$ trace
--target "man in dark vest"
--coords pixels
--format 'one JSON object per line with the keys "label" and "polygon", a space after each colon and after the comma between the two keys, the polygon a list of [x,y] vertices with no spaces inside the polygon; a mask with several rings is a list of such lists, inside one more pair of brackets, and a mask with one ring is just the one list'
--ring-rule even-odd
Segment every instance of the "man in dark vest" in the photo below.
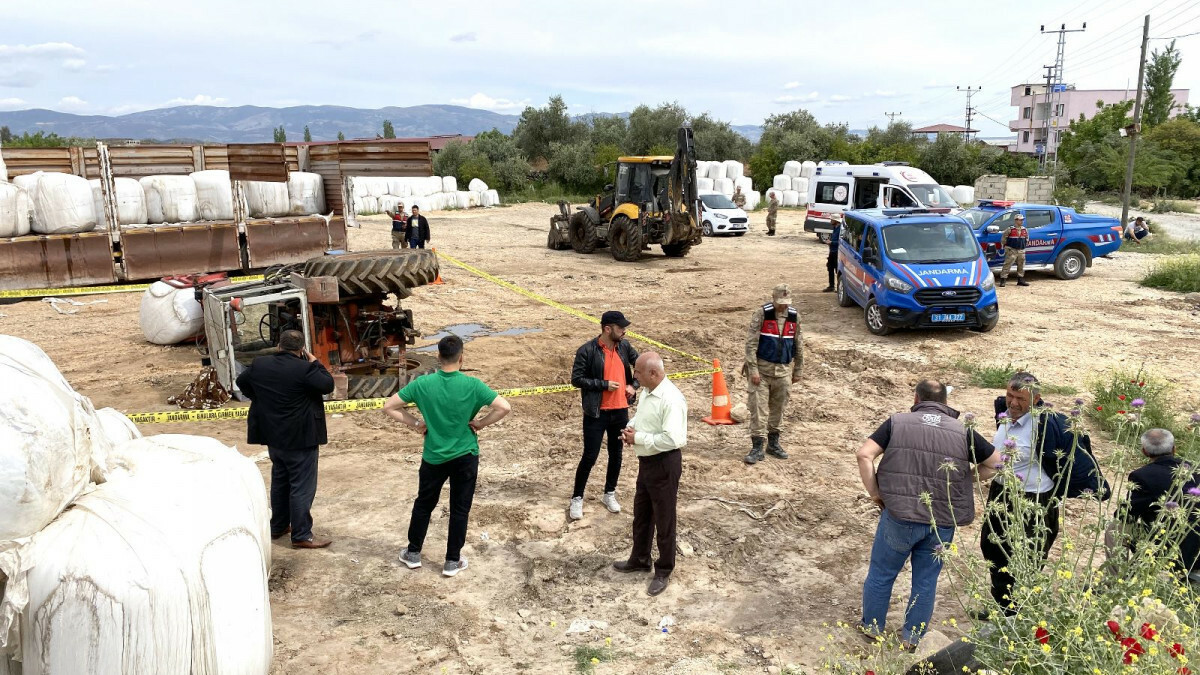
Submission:
{"label": "man in dark vest", "polygon": [[826,267],[827,269],[828,285],[822,292],[835,292],[835,277],[837,266],[837,262],[842,223],[842,218],[841,214],[833,213],[830,218],[834,228],[830,236],[829,248]]}
{"label": "man in dark vest", "polygon": [[[975,517],[973,489],[977,468],[980,481],[990,478],[1001,465],[1001,456],[985,438],[958,420],[959,413],[947,405],[947,388],[936,380],[922,380],[916,387],[914,404],[909,412],[894,414],[867,439],[856,453],[861,480],[872,501],[882,509],[871,553],[869,569],[864,583],[862,630],[870,636],[883,634],[894,581],[911,556],[912,595],[906,607],[901,639],[906,647],[915,647],[928,627],[934,607],[937,582],[942,566],[941,551],[951,547],[956,526],[969,524]],[[874,461],[882,455],[877,469]]]}
{"label": "man in dark vest", "polygon": [[780,459],[787,459],[788,455],[780,443],[781,424],[784,410],[790,394],[789,386],[799,381],[802,358],[802,334],[798,319],[798,312],[792,305],[788,284],[779,284],[773,289],[771,302],[757,309],[751,323],[745,349],[745,363],[742,371],[749,381],[748,406],[751,418],[750,427],[752,449],[744,461],[749,465],[765,459],[764,451]]}
{"label": "man in dark vest", "polygon": [[271,535],[274,540],[290,533],[293,548],[311,549],[328,547],[331,541],[314,539],[310,509],[316,492],[318,447],[327,442],[326,422],[322,396],[334,390],[333,378],[321,363],[306,350],[303,334],[295,330],[285,330],[280,336],[278,353],[259,357],[237,377],[237,386],[251,401],[247,422],[249,443],[267,445],[272,467],[270,494],[272,510]]}
{"label": "man in dark vest", "polygon": [[1028,244],[1029,234],[1024,224],[1024,216],[1018,212],[1015,216],[1013,224],[1001,234],[1000,251],[1005,256],[998,286],[1004,286],[1010,270],[1015,263],[1017,270],[1018,286],[1029,286],[1024,278],[1025,264],[1025,250]]}
{"label": "man in dark vest", "polygon": [[431,240],[430,229],[429,223],[426,217],[421,215],[419,206],[413,205],[411,209],[411,215],[407,221],[406,236],[409,248],[415,249],[420,248],[425,248],[425,244]]}

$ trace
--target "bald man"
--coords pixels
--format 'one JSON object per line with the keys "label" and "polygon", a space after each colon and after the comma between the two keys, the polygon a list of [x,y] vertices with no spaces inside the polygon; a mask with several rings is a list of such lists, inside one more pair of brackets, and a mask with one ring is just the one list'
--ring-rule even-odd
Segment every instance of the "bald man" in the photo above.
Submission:
{"label": "bald man", "polygon": [[[633,547],[628,559],[614,562],[613,568],[623,573],[655,571],[647,590],[649,595],[656,596],[666,589],[675,564],[676,544],[676,511],[678,488],[682,469],[680,449],[687,443],[687,404],[683,395],[667,377],[661,355],[648,351],[637,359],[633,375],[641,385],[636,413],[622,433],[624,443],[633,447],[639,462],[633,510]],[[652,544],[656,537],[660,556],[651,567]]]}

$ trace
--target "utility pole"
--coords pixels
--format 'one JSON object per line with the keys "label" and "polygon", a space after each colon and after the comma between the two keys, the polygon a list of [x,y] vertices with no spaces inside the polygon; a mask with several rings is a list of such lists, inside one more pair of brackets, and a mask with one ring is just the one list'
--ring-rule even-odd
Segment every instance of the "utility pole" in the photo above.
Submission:
{"label": "utility pole", "polygon": [[[1061,95],[1065,87],[1063,77],[1063,69],[1065,53],[1066,34],[1073,32],[1083,32],[1087,29],[1085,21],[1080,29],[1065,29],[1065,23],[1061,24],[1059,30],[1046,31],[1044,25],[1040,26],[1042,34],[1053,33],[1058,33],[1057,53],[1054,67],[1053,90],[1053,101],[1051,101],[1050,92],[1047,92],[1047,116],[1046,159],[1051,158],[1051,147],[1054,149],[1052,164],[1052,176],[1057,163],[1057,138],[1050,136],[1050,126],[1055,127],[1055,137],[1060,132],[1057,112],[1061,101]],[[1049,124],[1051,117],[1055,118],[1053,125]]]}
{"label": "utility pole", "polygon": [[1133,113],[1133,123],[1126,130],[1130,140],[1130,145],[1122,196],[1122,207],[1121,226],[1124,227],[1128,219],[1132,184],[1135,162],[1136,143],[1140,130],[1141,108],[1143,97],[1143,89],[1150,20],[1150,16],[1146,14],[1144,21],[1143,36],[1139,66],[1138,86]]}
{"label": "utility pole", "polygon": [[889,117],[889,126],[894,122],[894,118],[902,115],[902,112],[884,112],[885,116]]}
{"label": "utility pole", "polygon": [[[1046,81],[1044,93],[1044,104],[1045,110],[1043,125],[1042,152],[1039,157],[1039,168],[1044,175],[1046,171],[1048,158],[1050,125],[1050,97],[1055,66],[1051,65],[1042,67],[1047,71],[1045,77]],[[1031,117],[1036,117],[1036,103],[1035,106],[1035,114]]]}
{"label": "utility pole", "polygon": [[971,104],[971,100],[974,94],[981,90],[981,86],[972,87],[968,86],[964,87],[956,86],[956,90],[966,93],[965,124],[964,140],[969,139],[974,110]]}

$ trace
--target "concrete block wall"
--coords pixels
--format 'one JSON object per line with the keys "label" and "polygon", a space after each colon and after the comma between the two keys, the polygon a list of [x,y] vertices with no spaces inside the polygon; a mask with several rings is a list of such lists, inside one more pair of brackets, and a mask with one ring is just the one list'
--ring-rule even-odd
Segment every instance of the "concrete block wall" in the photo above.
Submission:
{"label": "concrete block wall", "polygon": [[975,199],[1004,199],[1006,189],[1007,177],[1003,175],[983,175],[978,178],[975,184]]}
{"label": "concrete block wall", "polygon": [[1052,203],[1054,187],[1054,181],[1052,177],[1048,176],[1033,176],[1028,179],[1028,189],[1026,201],[1033,203],[1044,204],[1048,204]]}
{"label": "concrete block wall", "polygon": [[[1053,198],[1054,182],[1051,176],[1034,176],[1027,179],[1011,179],[1003,175],[983,175],[978,178],[975,185],[975,199],[993,199],[1002,200],[1011,198],[1020,201],[1049,204]],[[1026,183],[1025,193],[1021,195],[1020,182]],[[1015,183],[1014,189],[1010,189],[1010,183]]]}

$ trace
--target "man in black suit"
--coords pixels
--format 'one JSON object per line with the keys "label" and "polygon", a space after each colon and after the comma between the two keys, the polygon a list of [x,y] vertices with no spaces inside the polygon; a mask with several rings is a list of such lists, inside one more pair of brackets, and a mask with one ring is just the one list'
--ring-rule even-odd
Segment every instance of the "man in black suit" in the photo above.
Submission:
{"label": "man in black suit", "polygon": [[290,532],[293,548],[309,549],[324,548],[331,544],[331,540],[318,540],[313,537],[310,509],[316,492],[318,447],[328,441],[322,396],[333,391],[335,382],[326,369],[306,350],[303,334],[295,329],[281,333],[278,353],[256,358],[251,365],[237,377],[237,386],[251,401],[248,419],[248,443],[267,445],[272,467],[270,494],[272,507],[271,536],[275,540]]}
{"label": "man in black suit", "polygon": [[[1177,563],[1195,584],[1200,582],[1200,516],[1197,512],[1197,477],[1193,468],[1175,455],[1175,438],[1167,429],[1154,428],[1142,433],[1141,440],[1142,454],[1151,461],[1129,474],[1130,494],[1119,510],[1115,525],[1123,526],[1124,534],[1130,537],[1148,536],[1159,519],[1162,508],[1186,510],[1190,526],[1179,543],[1180,558]],[[1106,538],[1111,556],[1117,533],[1110,529]]]}
{"label": "man in black suit", "polygon": [[411,217],[408,219],[406,236],[408,241],[409,248],[425,248],[425,243],[431,241],[429,221],[421,214],[418,206],[414,205],[411,210]]}

